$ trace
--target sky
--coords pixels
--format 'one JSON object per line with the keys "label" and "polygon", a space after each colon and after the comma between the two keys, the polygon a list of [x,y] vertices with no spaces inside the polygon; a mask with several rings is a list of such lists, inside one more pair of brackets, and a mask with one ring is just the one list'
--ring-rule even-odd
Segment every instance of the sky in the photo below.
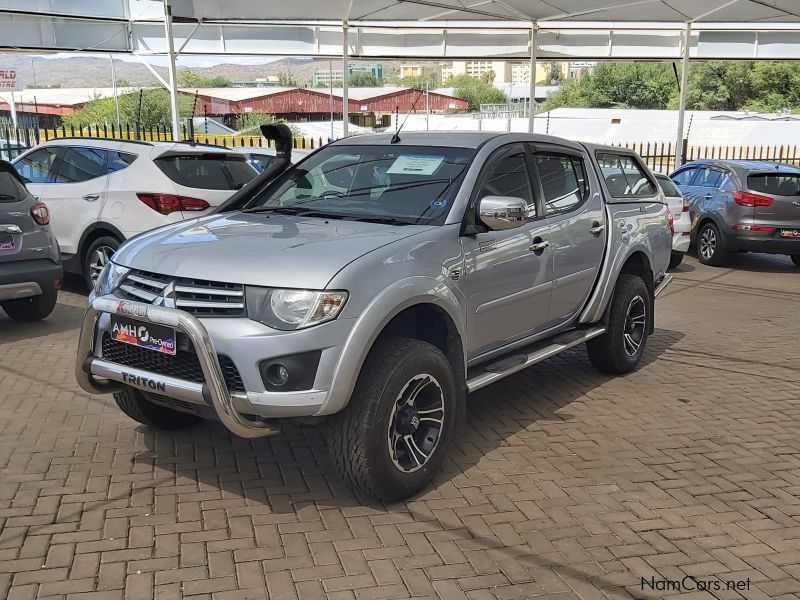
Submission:
{"label": "sky", "polygon": [[[280,57],[245,57],[227,55],[223,56],[182,56],[178,58],[177,65],[183,67],[208,67],[220,64],[241,64],[258,65],[280,60]],[[79,56],[88,56],[108,58],[109,53],[80,53],[63,52],[36,56],[45,59],[68,58]],[[147,61],[152,65],[167,67],[167,56],[146,56]],[[136,57],[122,53],[114,55],[115,60],[135,63],[140,62]]]}

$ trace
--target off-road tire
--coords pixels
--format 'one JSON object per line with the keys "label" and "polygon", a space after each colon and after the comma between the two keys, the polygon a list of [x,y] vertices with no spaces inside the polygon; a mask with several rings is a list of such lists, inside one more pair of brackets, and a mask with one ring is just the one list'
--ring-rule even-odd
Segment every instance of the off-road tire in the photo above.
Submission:
{"label": "off-road tire", "polygon": [[128,416],[134,420],[145,425],[159,429],[168,430],[175,430],[190,427],[201,421],[200,417],[161,406],[147,400],[137,391],[129,387],[124,390],[113,394],[114,399],[121,410]]}
{"label": "off-road tire", "polygon": [[[632,371],[638,364],[644,352],[649,334],[650,313],[653,304],[650,298],[650,293],[643,279],[638,276],[630,274],[622,274],[616,283],[609,315],[607,331],[602,335],[592,339],[586,343],[589,358],[594,367],[604,373],[617,374],[623,374]],[[639,298],[644,302],[645,314],[643,336],[635,354],[631,355],[626,351],[625,335],[629,309],[635,298]]]}
{"label": "off-road tire", "polygon": [[101,247],[106,247],[116,251],[122,243],[117,238],[110,236],[102,236],[93,241],[86,249],[83,255],[81,267],[87,290],[91,291],[95,285],[92,279],[92,273],[91,264],[94,253]]}
{"label": "off-road tire", "polygon": [[673,269],[680,265],[682,261],[684,256],[684,252],[672,252],[670,257],[669,266],[670,269]]}
{"label": "off-road tire", "polygon": [[[451,368],[446,358],[438,348],[424,341],[405,338],[391,338],[382,342],[370,352],[361,371],[352,396],[346,408],[331,420],[328,435],[330,453],[335,467],[351,486],[375,498],[389,502],[402,500],[420,491],[430,480],[439,468],[448,448],[455,422],[457,410],[456,386]],[[412,472],[401,471],[393,462],[388,438],[391,413],[404,386],[416,376],[428,373],[437,380],[441,389],[444,411],[438,442],[423,466]]]}
{"label": "off-road tire", "polygon": [[39,321],[50,315],[56,306],[57,300],[58,290],[51,287],[43,290],[42,294],[33,297],[10,300],[0,302],[0,305],[9,317],[15,321],[24,322],[32,322]]}
{"label": "off-road tire", "polygon": [[[720,266],[724,265],[728,257],[729,253],[726,242],[719,229],[713,222],[708,221],[701,226],[697,233],[696,250],[697,248],[697,257],[700,263],[709,266]],[[704,258],[703,253],[704,236],[707,231],[711,231],[715,240],[715,246],[713,251],[710,256]]]}

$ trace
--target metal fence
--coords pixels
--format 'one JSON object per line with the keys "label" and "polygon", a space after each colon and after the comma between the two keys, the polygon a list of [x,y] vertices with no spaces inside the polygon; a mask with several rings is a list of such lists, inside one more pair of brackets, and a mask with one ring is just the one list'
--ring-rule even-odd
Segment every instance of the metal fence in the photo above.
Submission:
{"label": "metal fence", "polygon": [[[0,128],[0,158],[12,159],[32,146],[52,139],[84,137],[106,139],[156,141],[172,141],[172,133],[169,127],[140,128],[136,126],[126,125],[119,128],[112,125],[77,128],[64,126],[54,129]],[[690,145],[684,140],[683,155],[686,161],[700,159],[745,159],[783,162],[800,166],[800,152],[797,145],[726,145]],[[669,173],[675,169],[675,145],[671,143],[640,142],[614,145],[635,150],[654,172]],[[181,140],[230,147],[265,147],[270,145],[261,135],[234,135],[197,133],[190,131],[184,126],[181,133]],[[297,149],[316,149],[327,143],[327,138],[307,137],[294,137],[293,146]]]}
{"label": "metal fence", "polygon": [[[124,124],[120,129],[112,125],[84,127],[80,128],[63,126],[55,129],[12,128],[10,127],[0,128],[0,158],[11,160],[26,150],[45,141],[64,138],[89,138],[123,140],[158,141],[166,142],[174,141],[170,127],[141,128]],[[260,135],[232,135],[196,133],[189,131],[183,126],[180,141],[231,147],[267,147],[271,144]],[[329,141],[325,139],[313,137],[295,137],[292,142],[295,149],[317,149]]]}

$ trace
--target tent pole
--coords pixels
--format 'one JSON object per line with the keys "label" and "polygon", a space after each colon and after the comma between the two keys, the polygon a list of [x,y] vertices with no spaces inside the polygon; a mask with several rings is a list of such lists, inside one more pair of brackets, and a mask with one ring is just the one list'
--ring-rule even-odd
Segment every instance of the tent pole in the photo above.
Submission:
{"label": "tent pole", "polygon": [[119,131],[120,128],[120,111],[119,98],[117,86],[117,81],[114,60],[113,54],[109,53],[109,57],[111,62],[111,68],[112,86],[115,103],[116,121],[116,126]]}
{"label": "tent pole", "polygon": [[686,96],[688,84],[688,76],[690,53],[691,22],[687,22],[685,26],[683,41],[683,51],[681,80],[679,94],[679,108],[678,117],[677,138],[675,160],[675,168],[680,167],[684,160],[683,148],[684,123],[686,104]]}
{"label": "tent pole", "polygon": [[538,25],[534,22],[531,27],[530,42],[530,60],[529,83],[529,97],[528,120],[528,132],[533,134],[534,130],[535,96],[536,82],[537,38]]}
{"label": "tent pole", "polygon": [[171,109],[172,131],[172,139],[177,142],[180,138],[180,128],[178,106],[178,96],[176,72],[176,57],[174,45],[173,26],[171,8],[171,0],[164,0],[165,18],[165,35],[167,44],[169,79],[169,88]]}
{"label": "tent pole", "polygon": [[348,137],[349,112],[348,89],[348,81],[349,77],[348,60],[348,29],[349,27],[348,22],[345,18],[342,23],[343,38],[342,45],[342,60],[343,78],[342,83],[343,87],[342,100],[343,135],[343,137]]}

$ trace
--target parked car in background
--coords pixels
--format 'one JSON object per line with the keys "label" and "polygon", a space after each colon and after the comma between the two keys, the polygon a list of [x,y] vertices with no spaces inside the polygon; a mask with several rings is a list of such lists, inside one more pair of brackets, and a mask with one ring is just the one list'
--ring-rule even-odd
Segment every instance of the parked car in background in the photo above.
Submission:
{"label": "parked car in background", "polygon": [[14,168],[7,161],[0,161],[0,306],[7,315],[16,321],[36,321],[46,318],[55,307],[62,277],[58,245],[49,226],[50,215],[46,206],[31,194]]}
{"label": "parked car in background", "polygon": [[673,218],[672,250],[669,267],[674,269],[681,263],[685,254],[689,250],[691,239],[691,231],[692,227],[689,206],[689,200],[682,194],[669,177],[663,174],[654,174],[658,184],[666,199]]}
{"label": "parked car in background", "polygon": [[603,372],[623,374],[637,367],[654,326],[655,297],[673,279],[666,271],[671,250],[670,213],[651,173],[636,154],[626,149],[595,146],[542,135],[479,132],[387,134],[349,137],[323,147],[298,166],[289,165],[290,131],[286,126],[265,126],[265,138],[277,131],[282,152],[274,164],[212,215],[150,232],[124,244],[100,277],[82,324],[75,373],[82,388],[92,393],[112,393],[122,412],[148,426],[170,428],[192,425],[202,418],[216,419],[236,434],[248,438],[278,434],[281,421],[328,428],[333,464],[354,487],[385,500],[400,500],[422,489],[441,465],[457,423],[466,416],[466,394],[585,342],[591,363]]}
{"label": "parked car in background", "polygon": [[47,142],[21,155],[13,163],[33,194],[47,203],[52,215],[53,229],[62,251],[65,270],[83,275],[90,288],[109,258],[125,239],[159,226],[203,214],[221,203],[258,174],[241,154],[221,147],[184,143],[125,141],[90,138],[66,138]]}
{"label": "parked car in background", "polygon": [[[276,160],[276,152],[273,148],[263,147],[243,147],[235,147],[234,150],[244,155],[247,159],[250,165],[259,172],[263,172],[266,168]],[[306,150],[292,150],[292,158],[293,162],[298,162],[313,152]]]}
{"label": "parked car in background", "polygon": [[718,266],[724,264],[730,252],[743,251],[789,255],[796,266],[800,267],[800,168],[791,165],[762,161],[734,160],[702,160],[688,163],[669,176],[690,202],[690,210],[698,257],[701,263]]}

